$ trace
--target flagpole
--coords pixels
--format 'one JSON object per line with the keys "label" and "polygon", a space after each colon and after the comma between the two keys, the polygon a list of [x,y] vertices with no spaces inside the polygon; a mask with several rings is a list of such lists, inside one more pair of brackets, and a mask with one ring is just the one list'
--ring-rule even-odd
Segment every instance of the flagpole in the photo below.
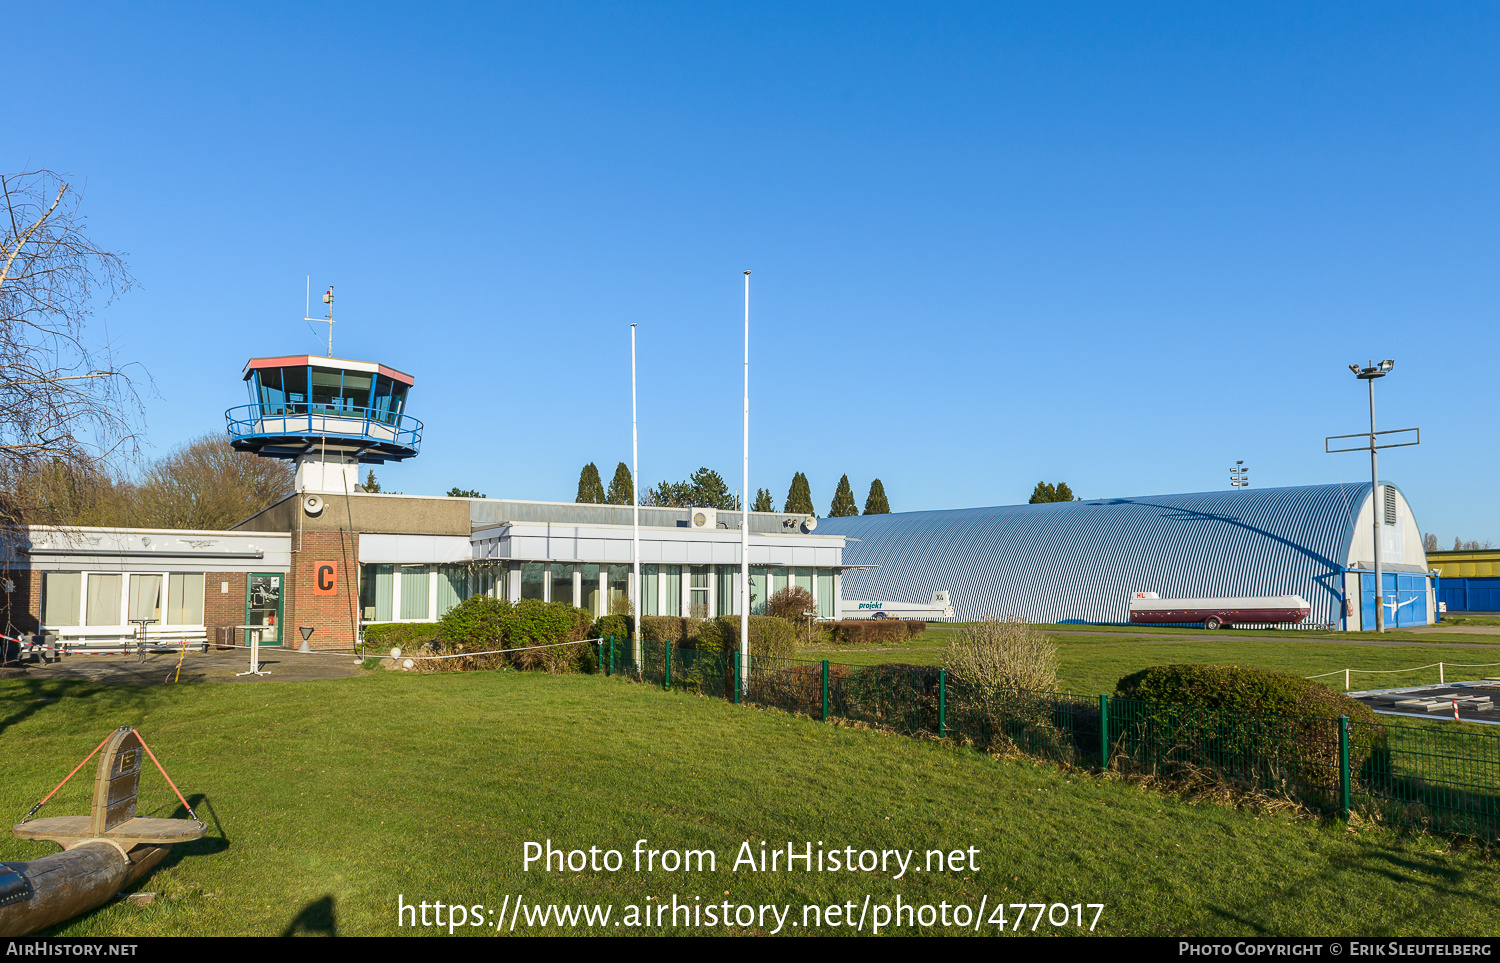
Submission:
{"label": "flagpole", "polygon": [[741,640],[740,649],[742,686],[748,691],[750,679],[750,652],[749,629],[751,613],[749,579],[749,454],[749,295],[750,271],[745,272],[744,367],[743,448],[743,478],[741,490],[742,509],[741,542]]}
{"label": "flagpole", "polygon": [[638,445],[636,386],[637,382],[636,367],[636,323],[631,323],[632,398],[632,463],[631,494],[633,518],[632,556],[634,585],[636,598],[632,610],[634,625],[632,645],[632,657],[636,665],[640,666],[640,610],[644,600],[641,577],[639,548]]}

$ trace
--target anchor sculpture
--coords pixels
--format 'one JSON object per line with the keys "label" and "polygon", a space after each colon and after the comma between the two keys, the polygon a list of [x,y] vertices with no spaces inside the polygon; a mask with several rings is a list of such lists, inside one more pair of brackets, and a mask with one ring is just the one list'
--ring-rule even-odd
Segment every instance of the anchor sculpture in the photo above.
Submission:
{"label": "anchor sculpture", "polygon": [[[174,844],[201,838],[207,831],[134,728],[122,726],[109,736],[12,830],[16,838],[53,841],[65,851],[27,862],[0,863],[0,936],[24,935],[68,919],[104,904],[159,864]],[[190,819],[141,817],[136,815],[137,794],[144,758],[149,756],[187,809]],[[101,750],[89,815],[31,818],[70,778]]]}

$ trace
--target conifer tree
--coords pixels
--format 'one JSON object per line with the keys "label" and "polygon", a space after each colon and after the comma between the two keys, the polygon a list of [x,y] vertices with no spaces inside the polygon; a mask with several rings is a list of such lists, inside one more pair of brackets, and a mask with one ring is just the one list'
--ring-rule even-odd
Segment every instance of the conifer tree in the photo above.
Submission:
{"label": "conifer tree", "polygon": [[890,513],[890,507],[881,480],[876,478],[871,485],[864,509],[865,515]]}
{"label": "conifer tree", "polygon": [[363,488],[366,493],[381,493],[381,488],[372,469],[368,472]]}
{"label": "conifer tree", "polygon": [[1060,502],[1068,502],[1077,500],[1068,485],[1064,482],[1059,482],[1056,489],[1056,494],[1055,501]]}
{"label": "conifer tree", "polygon": [[755,512],[775,512],[776,510],[771,494],[767,489],[758,489],[756,497],[751,506],[751,510]]}
{"label": "conifer tree", "polygon": [[576,503],[592,503],[596,504],[605,502],[605,494],[600,476],[596,465],[590,461],[582,470],[579,480]]}
{"label": "conifer tree", "polygon": [[808,481],[804,473],[798,472],[794,475],[787,497],[784,510],[788,513],[798,514],[815,515]]}
{"label": "conifer tree", "polygon": [[631,505],[634,489],[631,473],[627,465],[623,462],[619,462],[615,473],[604,501],[609,504],[618,505]]}
{"label": "conifer tree", "polygon": [[1056,491],[1054,486],[1048,483],[1039,481],[1036,486],[1029,500],[1029,504],[1050,503],[1056,501]]}
{"label": "conifer tree", "polygon": [[829,517],[845,517],[858,515],[859,511],[853,497],[852,490],[846,473],[840,479],[830,508]]}

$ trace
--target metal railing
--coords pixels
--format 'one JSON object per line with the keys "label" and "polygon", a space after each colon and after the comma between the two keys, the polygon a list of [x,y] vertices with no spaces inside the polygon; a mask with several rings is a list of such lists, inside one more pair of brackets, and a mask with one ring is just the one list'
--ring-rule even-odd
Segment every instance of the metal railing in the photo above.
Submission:
{"label": "metal railing", "polygon": [[850,719],[903,732],[956,740],[982,749],[1006,747],[1053,761],[1185,784],[1214,784],[1236,792],[1288,799],[1314,811],[1493,840],[1500,839],[1500,735],[1442,723],[1403,723],[1254,712],[1150,703],[1107,694],[1095,696],[973,686],[937,666],[855,665],[751,655],[749,679],[741,678],[741,661],[733,655],[642,640],[639,664],[632,660],[629,641],[612,638],[599,643],[599,670],[670,689],[782,709],[820,719]]}
{"label": "metal railing", "polygon": [[235,440],[294,436],[327,435],[367,439],[414,451],[419,449],[423,427],[422,422],[410,416],[376,408],[300,403],[266,403],[246,405],[228,409],[225,414],[228,432]]}

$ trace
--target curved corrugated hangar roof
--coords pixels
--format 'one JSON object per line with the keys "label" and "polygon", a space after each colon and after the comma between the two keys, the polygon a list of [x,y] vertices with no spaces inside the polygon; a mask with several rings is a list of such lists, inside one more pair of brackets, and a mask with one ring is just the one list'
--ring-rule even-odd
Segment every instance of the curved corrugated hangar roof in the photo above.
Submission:
{"label": "curved corrugated hangar roof", "polygon": [[[1335,623],[1342,609],[1344,570],[1373,570],[1370,483],[1212,492],[821,519],[818,531],[849,536],[844,563],[877,567],[846,572],[842,592],[844,598],[926,602],[933,590],[949,590],[957,618],[971,621],[990,615],[1022,617],[1035,622],[1125,623],[1132,592],[1156,591],[1163,599],[1300,595],[1313,606],[1309,623]],[[1400,490],[1382,483],[1382,567],[1389,572],[1427,572],[1420,530]]]}

